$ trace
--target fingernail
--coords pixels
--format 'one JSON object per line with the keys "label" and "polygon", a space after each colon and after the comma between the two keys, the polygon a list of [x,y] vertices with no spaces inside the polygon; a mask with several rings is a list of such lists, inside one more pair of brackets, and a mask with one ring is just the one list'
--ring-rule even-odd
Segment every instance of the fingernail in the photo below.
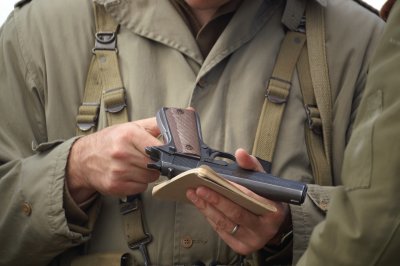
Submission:
{"label": "fingernail", "polygon": [[198,195],[205,200],[208,200],[210,196],[210,194],[208,190],[203,188],[199,188],[197,191],[197,195]]}
{"label": "fingernail", "polygon": [[198,197],[196,195],[193,191],[188,191],[186,197],[187,195],[187,197],[191,202],[196,203],[198,201]]}

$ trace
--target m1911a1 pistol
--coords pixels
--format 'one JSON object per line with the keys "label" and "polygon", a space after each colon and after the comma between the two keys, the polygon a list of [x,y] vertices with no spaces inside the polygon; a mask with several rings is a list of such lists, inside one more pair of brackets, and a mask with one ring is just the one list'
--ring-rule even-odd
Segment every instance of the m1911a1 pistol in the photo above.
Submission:
{"label": "m1911a1 pistol", "polygon": [[276,177],[266,173],[247,170],[239,167],[233,154],[215,150],[209,147],[203,142],[199,116],[195,111],[186,109],[171,108],[163,107],[157,114],[156,118],[162,134],[165,144],[161,146],[146,147],[146,152],[154,162],[147,165],[148,167],[159,171],[170,179],[185,171],[204,165],[208,166],[214,170],[220,176],[243,186],[263,197],[276,201],[299,205],[304,202],[307,189],[307,185],[303,183]]}

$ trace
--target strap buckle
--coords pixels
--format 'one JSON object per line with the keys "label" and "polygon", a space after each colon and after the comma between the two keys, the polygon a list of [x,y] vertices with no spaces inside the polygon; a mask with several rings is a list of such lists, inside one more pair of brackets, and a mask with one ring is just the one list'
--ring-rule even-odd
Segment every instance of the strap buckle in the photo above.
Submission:
{"label": "strap buckle", "polygon": [[[150,260],[147,249],[146,245],[150,243],[152,240],[152,236],[150,233],[146,232],[143,230],[144,237],[138,240],[134,241],[128,241],[128,247],[131,249],[138,249],[141,253],[143,257],[144,263],[145,266],[149,266],[150,264]],[[139,211],[142,215],[143,212],[139,195],[131,195],[126,197],[126,199],[122,200],[120,200],[120,213],[125,216],[135,211]]]}
{"label": "strap buckle", "polygon": [[287,96],[288,98],[290,88],[292,84],[288,81],[279,78],[273,77],[271,77],[268,83],[268,86],[267,91],[265,97],[271,102],[277,104],[282,104],[287,102]]}
{"label": "strap buckle", "polygon": [[116,33],[114,32],[97,32],[95,35],[95,46],[92,50],[93,54],[96,50],[108,50],[113,51],[111,50],[117,51],[116,40]]}
{"label": "strap buckle", "polygon": [[126,93],[125,88],[112,88],[114,89],[109,89],[104,91],[103,95],[105,111],[111,113],[117,113],[121,111],[127,106],[126,101]]}
{"label": "strap buckle", "polygon": [[150,264],[150,260],[147,249],[146,245],[152,241],[152,235],[148,233],[145,233],[146,237],[138,241],[132,243],[128,243],[129,248],[134,249],[138,249],[141,253],[143,257],[144,263],[145,266],[151,265]]}
{"label": "strap buckle", "polygon": [[306,105],[304,105],[307,117],[308,128],[312,130],[314,133],[318,134],[322,134],[322,122],[319,110],[318,110],[317,106],[304,104]]}
{"label": "strap buckle", "polygon": [[97,122],[100,106],[98,103],[84,102],[83,102],[81,106],[79,108],[79,113],[77,117],[77,126],[81,131],[86,132],[90,130],[94,127],[95,127]]}

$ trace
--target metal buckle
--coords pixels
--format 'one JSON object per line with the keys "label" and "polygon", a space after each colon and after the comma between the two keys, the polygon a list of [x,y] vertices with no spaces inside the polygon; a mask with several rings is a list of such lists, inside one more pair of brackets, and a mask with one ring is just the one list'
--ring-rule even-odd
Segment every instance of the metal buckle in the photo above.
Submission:
{"label": "metal buckle", "polygon": [[[138,249],[141,253],[143,257],[144,261],[144,263],[146,266],[150,265],[150,260],[146,246],[146,245],[152,241],[152,236],[150,233],[144,232],[145,236],[143,239],[133,242],[128,242],[128,247],[131,249]],[[131,196],[127,196],[125,200],[120,200],[120,212],[122,215],[126,215],[141,208],[139,197],[138,195],[129,195]]]}
{"label": "metal buckle", "polygon": [[[94,107],[95,111],[94,109],[95,114],[86,113],[82,114],[80,108],[79,112],[77,124],[77,126],[81,131],[86,132],[90,130],[97,125],[96,124],[96,123],[98,119],[98,115],[100,107],[101,106],[97,103],[91,102],[83,102],[81,106],[81,107],[86,106]],[[79,122],[80,115],[81,116],[89,116],[93,118],[89,119],[83,119],[87,121]]]}
{"label": "metal buckle", "polygon": [[95,46],[92,51],[101,50],[111,50],[117,51],[116,44],[116,33],[114,32],[97,32],[95,35]]}
{"label": "metal buckle", "polygon": [[[291,82],[274,77],[271,77],[269,81],[268,82],[268,88],[265,97],[271,102],[277,104],[282,104],[287,102],[287,96],[288,96],[291,85],[292,86]],[[286,93],[287,95],[285,98],[281,97],[278,95],[274,95],[271,89],[276,89]],[[272,84],[274,82],[277,84]]]}
{"label": "metal buckle", "polygon": [[130,198],[130,196],[125,197],[127,198],[121,199],[120,200],[120,212],[123,216],[124,215],[128,214],[138,209],[139,208],[138,203],[138,201],[134,199]]}
{"label": "metal buckle", "polygon": [[[316,123],[315,124],[314,119],[321,119],[320,116],[319,112],[316,106],[311,106],[306,104],[304,105],[307,117],[307,121],[309,129],[311,129],[314,133],[319,134],[323,133],[322,132],[322,128],[320,124],[319,126],[318,123]],[[317,110],[318,112],[314,116],[311,110],[312,108]]]}
{"label": "metal buckle", "polygon": [[95,127],[95,123],[77,123],[78,128],[82,131],[84,132],[88,132],[87,131],[91,130],[91,128]]}
{"label": "metal buckle", "polygon": [[139,249],[143,257],[144,263],[145,266],[149,266],[150,264],[150,260],[146,246],[146,245],[152,241],[152,235],[148,233],[145,233],[146,237],[145,238],[134,243],[130,243],[128,244],[129,248],[134,249]]}
{"label": "metal buckle", "polygon": [[[111,113],[117,113],[121,111],[127,106],[126,101],[126,92],[125,88],[115,88],[113,89],[109,89],[104,92],[105,97],[104,98],[105,111]],[[122,94],[122,97],[118,99],[118,97],[110,97],[111,94],[118,96],[118,94]]]}

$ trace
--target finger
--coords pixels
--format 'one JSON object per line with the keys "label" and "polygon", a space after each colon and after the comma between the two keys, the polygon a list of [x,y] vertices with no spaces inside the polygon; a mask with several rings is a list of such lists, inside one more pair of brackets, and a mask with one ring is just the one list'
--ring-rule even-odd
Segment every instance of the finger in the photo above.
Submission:
{"label": "finger", "polygon": [[136,121],[132,123],[132,130],[134,131],[131,136],[132,136],[132,141],[135,147],[142,153],[147,156],[145,152],[145,148],[151,146],[159,146],[163,144],[162,141],[157,138],[159,136],[160,132],[158,128],[159,127],[154,127],[153,122],[155,122],[155,119],[151,118],[152,119],[148,119]]}
{"label": "finger", "polygon": [[146,184],[154,182],[159,179],[160,173],[161,172],[147,168],[141,169],[143,168],[135,168],[133,172],[128,176],[125,179],[129,182],[134,182],[139,183]]}
{"label": "finger", "polygon": [[[208,204],[211,205],[220,212],[224,214],[224,216],[231,221],[234,225],[239,224],[243,225],[247,227],[249,226],[255,225],[259,223],[258,216],[248,211],[237,204],[228,199],[216,192],[208,188],[200,186],[195,191],[197,196]],[[227,224],[228,228],[229,229],[233,228],[231,224]],[[223,223],[223,221],[220,222]]]}
{"label": "finger", "polygon": [[[237,224],[231,220],[223,213],[205,200],[200,197],[196,194],[197,189],[189,189],[186,194],[188,199],[196,206],[199,210],[209,221],[215,231],[223,235],[228,235],[233,236],[232,231]],[[236,231],[235,235],[238,233]],[[246,229],[242,229],[242,231]]]}
{"label": "finger", "polygon": [[[211,193],[204,198],[197,193],[201,187],[200,188],[188,190],[186,194],[188,198],[199,210],[206,218],[212,227],[227,244],[237,252],[244,254],[257,250],[263,246],[276,232],[269,229],[269,219],[264,219],[265,217],[257,216],[243,209],[244,213],[238,218],[233,218],[230,214],[232,211],[228,209],[224,211],[219,210],[212,202],[212,197]],[[238,229],[233,235],[232,230],[236,225],[240,225]],[[238,208],[242,208],[235,204],[230,202]],[[252,217],[250,220],[247,216]],[[234,221],[234,219],[238,219],[238,221]]]}
{"label": "finger", "polygon": [[142,128],[150,134],[155,137],[159,136],[160,134],[160,130],[157,124],[155,116],[150,118],[134,121],[136,122],[133,122]]}
{"label": "finger", "polygon": [[254,240],[254,237],[248,234],[247,230],[241,226],[240,225],[235,234],[231,234],[233,227],[232,228],[229,232],[225,231],[217,231],[216,229],[217,225],[211,220],[207,218],[208,221],[214,230],[216,230],[217,232],[221,239],[237,253],[244,255],[250,254],[251,253],[260,248],[256,247],[255,247],[248,243],[247,241],[250,236],[251,240]]}
{"label": "finger", "polygon": [[[240,224],[242,228],[245,228],[249,241],[254,244],[258,244],[258,237],[260,232],[260,228],[271,236],[274,235],[282,222],[286,214],[286,205],[279,203],[270,201],[259,196],[258,197],[260,201],[268,201],[276,207],[277,212],[268,212],[261,216],[254,214],[212,190],[205,187],[198,187],[195,191],[198,198],[199,198],[205,201],[207,205],[210,205],[221,213],[234,224]],[[213,220],[221,219],[222,217],[214,216]],[[210,212],[209,218],[213,214]],[[220,223],[224,223],[223,219]],[[250,190],[249,193],[253,193]],[[225,224],[223,225],[230,226]]]}
{"label": "finger", "polygon": [[124,196],[132,195],[144,192],[147,188],[148,184],[133,182],[119,182],[121,183],[116,183],[111,186],[106,186],[98,190],[101,194],[111,196],[116,196],[122,198],[126,197]]}
{"label": "finger", "polygon": [[265,172],[262,166],[259,162],[254,156],[250,155],[243,149],[238,149],[237,151],[236,149],[235,155],[238,165],[243,168],[250,170],[261,172]]}
{"label": "finger", "polygon": [[[213,207],[213,205],[209,204],[201,198],[199,198],[195,201],[195,205],[199,210],[206,218],[209,223],[212,227],[226,244],[230,246],[235,252],[245,255],[255,251],[259,249],[266,243],[260,234],[260,232],[255,232],[251,230],[244,225],[239,223],[232,222],[226,215]],[[237,231],[232,231],[236,226],[238,226]],[[191,197],[190,192],[188,197]],[[254,225],[259,228],[257,224]],[[194,191],[191,192],[195,195]]]}

